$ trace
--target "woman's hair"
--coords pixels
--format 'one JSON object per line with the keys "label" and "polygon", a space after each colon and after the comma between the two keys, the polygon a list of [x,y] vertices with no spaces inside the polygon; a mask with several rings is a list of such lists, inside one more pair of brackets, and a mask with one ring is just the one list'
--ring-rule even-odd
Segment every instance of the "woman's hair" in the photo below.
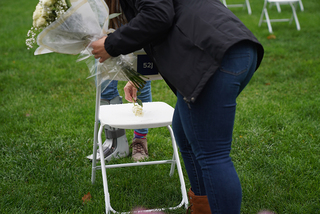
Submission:
{"label": "woman's hair", "polygon": [[109,13],[111,14],[116,13],[120,13],[122,14],[110,20],[109,27],[110,28],[116,29],[123,25],[127,23],[127,20],[124,15],[122,11],[121,6],[119,0],[105,0],[106,3],[109,8]]}

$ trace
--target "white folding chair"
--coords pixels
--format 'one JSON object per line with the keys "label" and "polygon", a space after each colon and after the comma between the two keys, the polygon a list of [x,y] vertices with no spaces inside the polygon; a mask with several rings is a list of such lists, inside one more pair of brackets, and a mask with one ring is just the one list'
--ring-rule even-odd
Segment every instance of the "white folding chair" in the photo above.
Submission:
{"label": "white folding chair", "polygon": [[[102,174],[105,200],[105,209],[107,214],[112,212],[115,213],[120,213],[112,208],[110,201],[110,196],[108,188],[107,169],[123,167],[140,166],[160,164],[171,164],[171,167],[169,175],[172,176],[176,165],[180,182],[182,198],[181,203],[174,207],[172,207],[151,209],[147,211],[158,211],[168,209],[177,209],[183,206],[187,209],[188,201],[185,184],[181,166],[177,147],[171,126],[174,108],[163,102],[155,102],[143,103],[143,107],[144,115],[141,117],[135,116],[132,110],[133,104],[131,103],[124,104],[106,105],[100,106],[101,87],[97,85],[96,98],[95,120],[94,135],[93,156],[92,165],[92,183],[95,183],[96,170],[101,170]],[[96,157],[97,155],[97,147],[99,147],[100,154],[103,154],[102,139],[101,135],[105,125],[115,128],[128,129],[155,128],[160,127],[167,127],[171,137],[173,152],[173,158],[169,160],[149,161],[132,163],[116,164],[106,164],[104,158],[100,158],[101,165],[97,165]],[[159,75],[153,78],[154,79],[159,79]],[[110,145],[112,145],[112,139],[110,140]]]}
{"label": "white folding chair", "polygon": [[236,7],[241,7],[245,8],[246,7],[248,11],[248,14],[251,15],[252,13],[250,4],[249,0],[245,0],[245,3],[243,4],[228,4],[227,5],[226,0],[222,0],[222,2],[225,6],[229,8]]}
{"label": "white folding chair", "polygon": [[[281,12],[281,9],[280,4],[288,4],[286,3],[282,3],[276,2],[275,4],[279,13]],[[302,11],[304,11],[304,7],[302,1],[303,0],[299,0],[299,4],[301,12]],[[272,5],[271,3],[270,8]]]}
{"label": "white folding chair", "polygon": [[[294,19],[295,21],[297,30],[301,30],[300,25],[296,12],[296,8],[295,6],[298,2],[299,4],[299,0],[265,0],[261,15],[259,23],[259,26],[261,26],[262,22],[266,22],[268,27],[269,32],[271,33],[273,32],[272,29],[271,22],[289,22],[291,25],[292,20]],[[267,7],[271,4],[288,4],[291,6],[292,10],[292,16],[289,20],[289,18],[283,19],[270,19],[269,16]],[[265,20],[264,18],[265,16]]]}

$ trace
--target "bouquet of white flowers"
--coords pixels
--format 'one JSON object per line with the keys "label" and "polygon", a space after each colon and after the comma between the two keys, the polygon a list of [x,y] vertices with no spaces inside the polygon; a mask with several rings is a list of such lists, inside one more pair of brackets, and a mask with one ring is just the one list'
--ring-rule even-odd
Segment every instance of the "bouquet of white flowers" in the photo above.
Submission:
{"label": "bouquet of white flowers", "polygon": [[39,2],[36,7],[35,11],[33,13],[33,25],[27,34],[26,44],[28,47],[28,49],[33,48],[34,42],[35,44],[35,39],[36,35],[40,33],[44,28],[48,26],[57,19],[68,10],[71,6],[70,0],[39,0]]}
{"label": "bouquet of white flowers", "polygon": [[67,0],[40,0],[33,15],[33,26],[28,33],[29,38],[26,41],[28,47],[32,49],[32,44],[35,43],[35,36],[38,32],[37,39],[37,43],[39,47],[35,50],[35,55],[48,53],[52,52],[68,54],[80,54],[78,61],[86,60],[88,66],[91,73],[90,77],[95,76],[99,85],[106,80],[112,80],[116,77],[132,81],[137,88],[143,88],[145,83],[143,76],[136,71],[133,66],[135,58],[133,54],[125,55],[111,58],[101,63],[94,59],[91,53],[92,50],[90,46],[91,43],[110,33],[110,29],[108,29],[109,20],[119,14],[113,14],[109,15],[109,9],[103,0],[72,0],[72,4]]}

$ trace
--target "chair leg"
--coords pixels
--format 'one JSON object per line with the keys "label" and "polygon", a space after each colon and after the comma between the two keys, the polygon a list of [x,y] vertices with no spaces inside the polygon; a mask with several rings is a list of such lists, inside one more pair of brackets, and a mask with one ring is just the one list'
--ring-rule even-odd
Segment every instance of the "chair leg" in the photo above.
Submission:
{"label": "chair leg", "polygon": [[[103,182],[104,192],[105,198],[105,202],[106,214],[109,214],[112,209],[111,207],[110,200],[110,195],[108,189],[108,185],[106,172],[105,161],[103,156],[100,157],[100,158],[102,174]],[[103,125],[101,125],[98,134],[98,138],[99,150],[100,154],[103,154],[103,149],[101,135],[104,128],[103,129]]]}
{"label": "chair leg", "polygon": [[223,0],[223,4],[227,7],[227,5],[226,0]]}
{"label": "chair leg", "polygon": [[180,203],[184,204],[186,209],[187,209],[188,205],[188,198],[186,190],[185,183],[182,170],[181,164],[178,152],[177,146],[172,129],[170,126],[167,126],[168,129],[170,133],[172,141],[173,150],[175,162],[176,164],[179,177],[181,186],[182,198],[182,202]]}
{"label": "chair leg", "polygon": [[292,4],[294,3],[290,3],[291,9],[292,7],[293,16],[295,20],[297,29],[299,31],[300,30],[300,26],[298,18],[296,13],[296,9],[294,5]]}
{"label": "chair leg", "polygon": [[304,7],[302,1],[303,0],[299,0],[299,3],[301,11],[304,11]]}
{"label": "chair leg", "polygon": [[280,14],[281,10],[280,3],[278,2],[274,3],[276,4],[277,10]]}
{"label": "chair leg", "polygon": [[[95,116],[94,133],[94,140],[93,151],[92,168],[92,173],[91,180],[92,184],[94,184],[96,175],[96,161],[97,151],[98,137],[99,121],[100,101],[101,91],[101,86],[98,86],[96,92],[96,97],[95,112]],[[96,65],[98,62],[99,61],[95,60]],[[97,66],[95,68],[96,70],[97,68]],[[103,154],[102,152],[101,154]]]}
{"label": "chair leg", "polygon": [[264,12],[266,19],[266,20],[268,27],[269,32],[272,33],[273,31],[272,30],[271,21],[270,21],[268,13],[266,8],[264,9],[265,11]]}
{"label": "chair leg", "polygon": [[92,184],[94,184],[96,175],[96,160],[97,154],[98,134],[99,122],[97,121],[95,122],[94,131],[94,138],[93,151],[92,168],[92,173],[91,180]]}
{"label": "chair leg", "polygon": [[259,27],[260,27],[263,21],[265,10],[266,12],[265,8],[267,7],[267,2],[265,1],[262,11],[259,22]]}
{"label": "chair leg", "polygon": [[175,168],[176,163],[175,165],[176,162],[174,153],[172,159],[173,162],[172,162],[170,171],[169,176],[172,177],[174,173],[175,169]]}
{"label": "chair leg", "polygon": [[249,0],[246,0],[246,5],[248,12],[249,16],[250,14],[251,16],[252,12]]}
{"label": "chair leg", "polygon": [[267,23],[269,32],[272,33],[272,29],[271,22],[268,15],[267,8],[266,10],[267,5],[267,1],[265,1],[261,15],[259,23],[259,25],[260,27],[263,21],[264,21],[264,17],[267,19],[265,20]]}

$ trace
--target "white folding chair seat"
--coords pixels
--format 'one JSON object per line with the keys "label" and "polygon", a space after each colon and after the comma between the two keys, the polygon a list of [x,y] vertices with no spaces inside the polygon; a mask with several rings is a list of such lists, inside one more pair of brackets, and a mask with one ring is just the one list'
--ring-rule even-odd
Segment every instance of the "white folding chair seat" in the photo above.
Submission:
{"label": "white folding chair seat", "polygon": [[[120,213],[112,208],[110,201],[110,196],[108,188],[107,169],[113,168],[126,167],[151,165],[160,164],[170,164],[171,167],[169,175],[172,176],[176,165],[180,182],[182,198],[181,203],[174,207],[159,208],[148,210],[149,211],[158,211],[168,209],[176,209],[184,206],[186,209],[188,205],[188,201],[185,184],[177,147],[173,132],[171,126],[174,110],[174,108],[163,102],[155,102],[143,103],[143,109],[144,115],[141,117],[135,116],[132,111],[133,103],[100,106],[100,101],[101,87],[97,85],[96,100],[96,116],[94,132],[93,158],[92,163],[92,183],[95,183],[96,170],[101,170],[102,172],[103,183],[105,199],[105,208],[107,214],[111,212],[116,213]],[[135,129],[150,128],[167,127],[171,137],[171,141],[173,149],[173,158],[169,160],[150,161],[119,164],[106,164],[104,158],[100,158],[101,165],[97,165],[96,157],[97,155],[97,147],[99,147],[100,154],[103,154],[103,144],[101,135],[105,125],[115,128],[128,129]],[[110,140],[110,145],[112,145],[112,139]],[[157,76],[155,79],[159,79]]]}
{"label": "white folding chair seat", "polygon": [[[299,4],[299,0],[265,0],[261,15],[259,23],[259,26],[261,26],[262,22],[266,22],[268,27],[269,32],[271,33],[273,32],[271,24],[271,22],[289,22],[291,25],[292,20],[294,19],[295,21],[297,30],[301,30],[300,25],[296,12],[296,8],[295,6],[298,2]],[[292,10],[292,16],[291,18],[279,19],[270,19],[269,16],[267,7],[271,4],[276,4],[279,12],[280,5],[278,8],[278,5],[283,4],[288,4],[291,6]],[[264,18],[265,16],[265,20]]]}
{"label": "white folding chair seat", "polygon": [[222,0],[222,2],[225,6],[229,8],[236,7],[241,7],[245,8],[246,7],[248,11],[248,14],[251,15],[252,13],[250,4],[249,0],[245,0],[245,3],[243,4],[228,4],[227,5],[226,0]]}
{"label": "white folding chair seat", "polygon": [[[272,5],[275,4],[279,13],[281,12],[281,9],[280,4],[289,4],[287,3],[283,3],[275,2],[277,3],[270,4],[270,9]],[[302,1],[303,0],[299,0],[299,4],[301,12],[302,11],[304,11],[304,7]]]}

